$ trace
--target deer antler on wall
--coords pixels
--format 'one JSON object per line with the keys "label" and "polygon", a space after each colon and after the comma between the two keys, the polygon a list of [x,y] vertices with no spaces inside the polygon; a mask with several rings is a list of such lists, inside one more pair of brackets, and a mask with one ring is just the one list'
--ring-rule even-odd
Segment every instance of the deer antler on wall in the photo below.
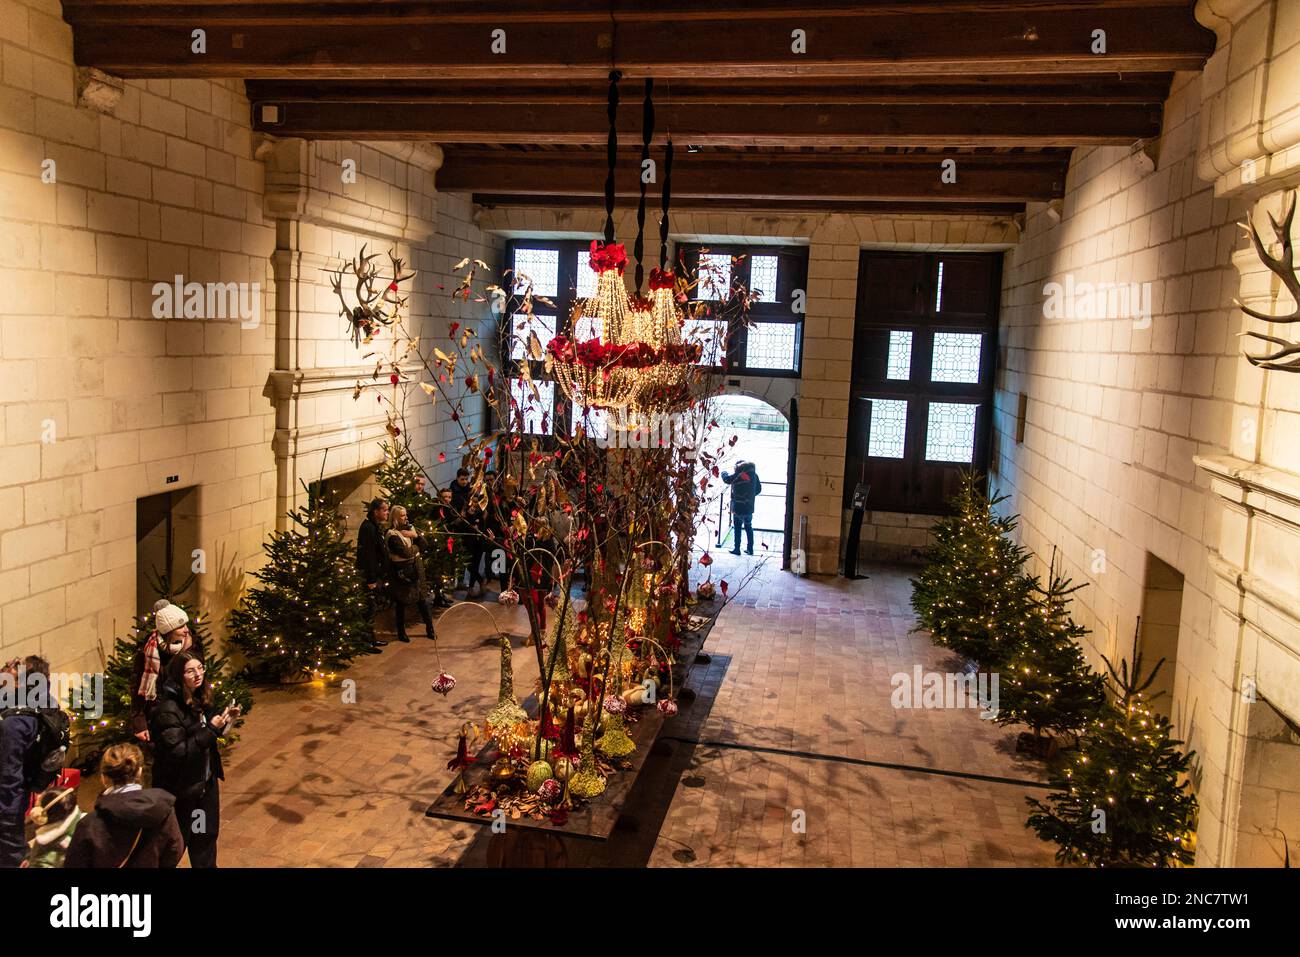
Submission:
{"label": "deer antler on wall", "polygon": [[[1276,316],[1265,314],[1247,307],[1238,300],[1233,301],[1246,315],[1263,321],[1285,323],[1300,322],[1300,279],[1295,268],[1291,229],[1296,209],[1296,194],[1293,190],[1288,198],[1286,211],[1281,224],[1269,213],[1268,217],[1276,238],[1281,243],[1281,254],[1276,257],[1270,256],[1253,223],[1248,221],[1239,224],[1246,230],[1261,261],[1269,270],[1278,275],[1295,302],[1289,315]],[[1253,365],[1266,369],[1300,372],[1300,342],[1249,331],[1242,334],[1280,347],[1272,353],[1260,354],[1242,353]]]}
{"label": "deer antler on wall", "polygon": [[[362,341],[368,342],[382,328],[390,325],[397,320],[401,308],[405,306],[407,300],[399,295],[399,283],[411,279],[416,274],[404,272],[404,261],[390,253],[391,279],[383,280],[374,261],[379,254],[367,254],[364,245],[357,258],[330,275],[333,291],[341,303],[341,315],[347,318],[352,332],[354,344],[359,346]],[[355,295],[356,306],[349,306],[342,286],[345,273],[350,273],[356,277]]]}

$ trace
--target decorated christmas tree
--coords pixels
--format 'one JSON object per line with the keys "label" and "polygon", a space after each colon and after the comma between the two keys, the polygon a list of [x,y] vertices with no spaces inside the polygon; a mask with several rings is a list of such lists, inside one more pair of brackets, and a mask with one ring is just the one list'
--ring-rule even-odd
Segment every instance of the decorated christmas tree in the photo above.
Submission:
{"label": "decorated christmas tree", "polygon": [[988,496],[982,488],[983,480],[974,473],[963,473],[960,489],[951,501],[954,513],[938,522],[932,529],[933,543],[927,553],[928,564],[913,581],[912,605],[921,627],[929,630],[934,641],[991,669],[1001,666],[1016,650],[1032,604],[1033,582],[1022,573],[1028,554],[1008,537],[1016,526],[1016,517],[997,514],[996,508],[1007,496]]}
{"label": "decorated christmas tree", "polygon": [[1124,662],[1118,672],[1106,661],[1118,697],[1085,730],[1079,752],[1051,776],[1054,789],[1045,802],[1027,799],[1032,811],[1027,823],[1045,840],[1058,844],[1057,862],[1102,867],[1163,867],[1192,864],[1197,801],[1189,791],[1187,772],[1192,754],[1183,754],[1166,718],[1152,710],[1143,693],[1155,677],[1163,660],[1143,679],[1139,679],[1140,658],[1135,658],[1132,676]]}
{"label": "decorated christmas tree", "polygon": [[307,674],[320,676],[346,667],[351,659],[373,647],[374,638],[365,586],[355,568],[353,546],[344,538],[336,508],[314,488],[309,491],[307,504],[289,513],[293,525],[287,530],[273,533],[264,547],[268,561],[253,575],[260,584],[247,592],[229,616],[230,641],[257,665],[265,666],[283,678]]}
{"label": "decorated christmas tree", "polygon": [[[72,751],[78,766],[92,766],[102,752],[113,744],[136,741],[130,727],[135,657],[154,629],[152,615],[133,619],[129,634],[117,638],[105,665],[102,715],[96,718],[75,714],[71,729],[73,738]],[[242,675],[236,674],[228,656],[214,651],[214,642],[208,631],[209,618],[197,612],[193,601],[184,597],[192,588],[196,578],[191,574],[179,587],[173,588],[167,575],[155,572],[150,582],[157,595],[186,610],[190,617],[188,625],[196,649],[203,649],[208,679],[214,690],[217,703],[222,707],[233,701],[240,704],[245,715],[253,709],[253,698],[250,684]],[[239,739],[237,726],[222,737],[222,744],[230,745]]]}
{"label": "decorated christmas tree", "polygon": [[1089,631],[1070,618],[1069,609],[1072,594],[1080,588],[1056,573],[1053,559],[1047,587],[1038,587],[1018,646],[1001,672],[998,724],[1027,724],[1035,740],[1033,749],[1040,753],[1046,752],[1045,733],[1077,735],[1081,729],[1100,714],[1106,703],[1104,678],[1088,665],[1079,642]]}

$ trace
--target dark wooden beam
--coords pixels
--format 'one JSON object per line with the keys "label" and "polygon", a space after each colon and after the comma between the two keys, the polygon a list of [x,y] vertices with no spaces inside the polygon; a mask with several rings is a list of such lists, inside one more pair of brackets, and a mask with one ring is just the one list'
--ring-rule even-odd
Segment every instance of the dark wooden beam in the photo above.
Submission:
{"label": "dark wooden beam", "polygon": [[[984,215],[1008,217],[1024,211],[1024,203],[955,202],[879,201],[823,201],[807,199],[769,200],[764,201],[687,197],[678,202],[674,199],[672,211],[697,210],[713,211],[822,212],[897,214],[918,213],[932,215],[950,214],[963,215]],[[474,193],[471,200],[484,207],[602,208],[603,198],[594,196],[547,196],[483,193]]]}
{"label": "dark wooden beam", "polygon": [[[76,61],[127,77],[401,78],[488,80],[502,75],[562,81],[601,78],[615,62],[629,77],[684,78],[741,78],[757,76],[862,77],[1070,71],[1101,74],[1199,69],[1214,47],[1214,35],[1194,21],[1190,4],[1150,0],[1132,3],[1064,2],[935,0],[929,3],[832,4],[829,9],[798,4],[731,0],[701,9],[673,0],[614,5],[576,0],[551,5],[449,2],[336,3],[310,2],[216,3],[106,3],[69,0],[63,10],[74,31]],[[192,30],[206,30],[206,53],[192,53]],[[506,30],[506,53],[492,52],[492,30]],[[1092,53],[1094,30],[1106,31],[1107,53]],[[793,30],[804,30],[806,53],[791,52]]]}
{"label": "dark wooden beam", "polygon": [[[846,201],[1005,202],[1045,201],[1063,196],[1069,152],[1054,153],[944,154],[934,153],[786,154],[758,153],[679,153],[672,172],[673,202],[690,198],[717,200],[842,202]],[[563,149],[525,151],[449,149],[437,177],[438,189],[488,194],[580,196],[603,195],[605,172],[603,156],[596,151]],[[631,197],[639,193],[638,154],[628,153],[621,157],[615,183],[617,195]],[[942,161],[956,160],[956,183],[941,182]]]}
{"label": "dark wooden beam", "polygon": [[[705,146],[925,146],[948,147],[990,145],[1017,146],[1120,145],[1160,134],[1160,105],[1096,104],[985,104],[964,109],[933,104],[820,104],[682,103],[675,97],[655,111],[658,130],[671,130],[675,141]],[[595,104],[358,102],[346,100],[291,101],[259,98],[252,103],[253,128],[282,135],[321,139],[417,139],[448,143],[527,143],[565,145],[600,145],[608,135],[605,106]],[[641,103],[624,101],[618,124],[622,134],[637,139],[641,128]]]}
{"label": "dark wooden beam", "polygon": [[[1172,73],[1127,74],[1121,77],[1089,74],[1052,73],[1011,75],[997,74],[960,77],[916,76],[899,79],[882,78],[867,82],[791,78],[696,81],[684,78],[658,85],[657,100],[660,104],[711,106],[809,104],[845,105],[930,104],[1120,104],[1160,106],[1169,94]],[[378,81],[315,81],[252,79],[246,83],[249,100],[291,103],[349,103],[548,106],[569,105],[605,107],[605,82],[547,83],[504,76],[487,84],[401,79]],[[626,104],[640,99],[642,83],[630,81],[621,84],[621,95]]]}

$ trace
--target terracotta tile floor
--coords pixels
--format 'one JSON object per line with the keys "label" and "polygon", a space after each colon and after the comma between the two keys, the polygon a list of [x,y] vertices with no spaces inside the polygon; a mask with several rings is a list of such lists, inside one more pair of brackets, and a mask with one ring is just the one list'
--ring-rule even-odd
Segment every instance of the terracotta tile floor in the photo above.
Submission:
{"label": "terracotta tile floor", "polygon": [[[1051,865],[1050,848],[1024,827],[1027,786],[859,763],[877,762],[1020,779],[1041,779],[1041,769],[1013,753],[1014,731],[997,727],[970,710],[894,710],[890,677],[920,664],[927,670],[949,671],[958,665],[921,635],[912,635],[907,572],[869,567],[870,580],[799,579],[778,570],[774,559],[723,614],[705,647],[713,661],[695,668],[689,684],[699,695],[664,731],[671,739],[656,749],[609,847],[579,850],[570,863],[741,866],[936,866]],[[433,645],[421,637],[362,659],[345,675],[356,682],[356,704],[344,704],[340,687],[304,686],[262,692],[227,767],[220,859],[224,866],[448,866],[483,862],[487,829],[424,818],[425,807],[451,778],[446,768],[462,721],[481,721],[496,696],[498,655],[490,640],[492,625],[481,611],[462,607],[438,625],[443,663],[460,683],[446,700],[428,690],[437,669]],[[531,690],[537,672],[533,649],[516,645],[515,675],[521,698]],[[488,603],[504,628],[523,635],[525,612]],[[739,581],[745,560],[721,555],[713,577]]]}

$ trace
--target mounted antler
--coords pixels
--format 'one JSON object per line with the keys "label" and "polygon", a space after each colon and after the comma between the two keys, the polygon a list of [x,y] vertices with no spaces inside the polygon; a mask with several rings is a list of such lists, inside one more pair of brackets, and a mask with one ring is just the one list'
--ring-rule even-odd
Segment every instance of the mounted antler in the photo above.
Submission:
{"label": "mounted antler", "polygon": [[[414,277],[415,273],[404,273],[404,260],[390,253],[391,279],[384,283],[374,262],[378,254],[367,255],[364,245],[357,258],[331,274],[332,288],[341,305],[341,315],[347,317],[353,334],[354,345],[359,346],[363,338],[368,341],[383,327],[391,326],[398,318],[400,309],[405,306],[407,300],[399,295],[399,284]],[[349,306],[342,287],[344,273],[349,273],[356,277],[355,294],[356,306]],[[377,282],[383,284],[381,289],[376,288]]]}
{"label": "mounted antler", "polygon": [[[1296,273],[1291,231],[1296,209],[1296,194],[1293,190],[1288,199],[1286,210],[1281,223],[1269,212],[1268,217],[1275,236],[1281,247],[1280,256],[1270,256],[1252,221],[1239,223],[1249,236],[1260,260],[1267,268],[1278,276],[1294,301],[1292,311],[1287,315],[1273,316],[1247,307],[1238,299],[1233,303],[1247,315],[1266,322],[1290,323],[1300,321],[1300,277]],[[1277,337],[1249,331],[1240,334],[1282,347],[1272,353],[1262,354],[1243,353],[1250,363],[1261,368],[1292,371],[1300,371],[1300,344]],[[1285,362],[1280,361],[1291,356],[1297,357]]]}

